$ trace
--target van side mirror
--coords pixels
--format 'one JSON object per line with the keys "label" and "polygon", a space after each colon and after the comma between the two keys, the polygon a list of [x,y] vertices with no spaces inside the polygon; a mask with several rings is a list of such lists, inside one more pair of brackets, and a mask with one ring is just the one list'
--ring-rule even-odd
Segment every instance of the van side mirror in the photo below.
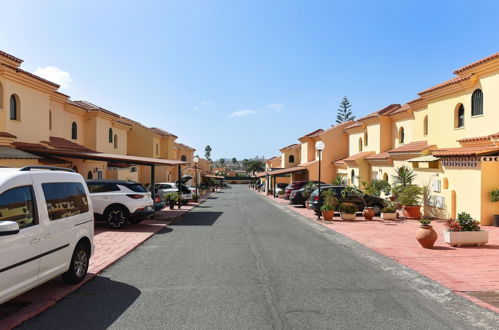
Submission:
{"label": "van side mirror", "polygon": [[19,227],[18,223],[13,221],[0,221],[0,236],[4,236],[9,235],[18,234],[20,230]]}

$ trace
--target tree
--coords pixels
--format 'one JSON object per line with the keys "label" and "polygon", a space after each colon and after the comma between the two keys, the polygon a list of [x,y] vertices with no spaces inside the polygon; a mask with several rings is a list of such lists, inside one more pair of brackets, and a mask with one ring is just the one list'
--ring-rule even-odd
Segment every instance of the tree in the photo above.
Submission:
{"label": "tree", "polygon": [[405,187],[411,185],[416,176],[416,174],[410,167],[403,165],[395,169],[395,171],[396,175],[392,175],[393,179],[395,185],[399,185]]}
{"label": "tree", "polygon": [[235,165],[236,165],[237,161],[237,160],[234,156],[232,159],[232,164]]}
{"label": "tree", "polygon": [[247,159],[243,159],[242,161],[242,165],[244,170],[247,170],[249,164],[249,160]]}
{"label": "tree", "polygon": [[222,157],[219,161],[219,164],[223,167],[225,163],[225,159],[223,158]]}
{"label": "tree", "polygon": [[247,171],[249,172],[253,174],[253,175],[257,172],[261,172],[265,170],[265,164],[259,161],[252,161],[248,164]]}
{"label": "tree", "polygon": [[211,157],[210,159],[212,149],[210,145],[207,145],[205,148],[205,158],[210,161],[211,161]]}
{"label": "tree", "polygon": [[354,117],[351,110],[351,105],[347,97],[345,96],[342,100],[339,106],[336,121],[339,124],[350,121],[355,119],[355,115]]}

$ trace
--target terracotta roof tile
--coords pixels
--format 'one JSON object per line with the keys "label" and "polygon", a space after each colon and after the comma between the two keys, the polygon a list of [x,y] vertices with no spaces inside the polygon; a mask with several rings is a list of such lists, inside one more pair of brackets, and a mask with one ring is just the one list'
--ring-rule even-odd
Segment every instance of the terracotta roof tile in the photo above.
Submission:
{"label": "terracotta roof tile", "polygon": [[411,109],[411,105],[408,103],[406,103],[399,108],[389,113],[390,116],[407,111]]}
{"label": "terracotta roof tile", "polygon": [[394,149],[388,151],[389,154],[393,154],[412,153],[419,153],[425,150],[436,146],[434,145],[428,145],[427,141],[415,141],[417,142],[413,142],[402,145]]}
{"label": "terracotta roof tile", "polygon": [[440,89],[444,88],[445,87],[459,83],[470,79],[471,75],[472,74],[469,74],[467,75],[453,78],[442,83],[436,85],[417,94],[421,95]]}
{"label": "terracotta roof tile", "polygon": [[332,130],[340,128],[344,126],[347,127],[355,123],[356,122],[352,120],[350,121],[338,124],[332,125],[327,129],[317,135],[321,135]]}
{"label": "terracotta roof tile", "polygon": [[3,56],[8,58],[20,64],[21,62],[22,64],[23,60],[16,57],[10,54],[0,50],[0,56]]}
{"label": "terracotta roof tile", "polygon": [[369,160],[386,160],[390,158],[388,152],[383,152],[370,156],[369,156],[364,159]]}
{"label": "terracotta roof tile", "polygon": [[196,150],[196,149],[187,145],[180,143],[176,143],[176,145],[178,145],[186,149],[195,150]]}
{"label": "terracotta roof tile", "polygon": [[312,137],[316,136],[324,131],[323,129],[318,129],[305,135],[297,139],[302,139],[308,137]]}
{"label": "terracotta roof tile", "polygon": [[9,138],[17,138],[16,136],[10,133],[6,132],[0,132],[0,137]]}
{"label": "terracotta roof tile", "polygon": [[494,139],[499,138],[499,132],[497,132],[497,133],[489,135],[477,137],[464,138],[457,141],[461,143],[466,142],[472,142],[485,141],[489,141],[492,139]]}
{"label": "terracotta roof tile", "polygon": [[365,157],[370,156],[375,154],[375,152],[373,151],[367,151],[363,152],[360,152],[351,156],[348,157],[342,160],[345,162],[349,162],[354,161],[365,158]]}
{"label": "terracotta roof tile", "polygon": [[87,101],[79,100],[75,100],[77,101],[69,101],[69,103],[76,105],[90,112],[101,112],[120,118],[121,116],[113,112],[101,107],[91,103]]}
{"label": "terracotta roof tile", "polygon": [[152,128],[148,128],[153,131],[159,135],[164,136],[168,136],[177,137],[177,136],[162,129],[154,127],[150,127]]}
{"label": "terracotta roof tile", "polygon": [[286,149],[300,146],[300,144],[295,144],[297,143],[293,144],[292,144],[282,148],[279,150],[283,150]]}
{"label": "terracotta roof tile", "polygon": [[5,64],[3,64],[3,65],[12,69],[19,73],[25,74],[26,75],[43,82],[58,88],[61,86],[57,84],[41,77],[29,72],[24,70],[20,68]]}
{"label": "terracotta roof tile", "polygon": [[431,153],[435,156],[440,157],[463,156],[475,156],[491,154],[495,154],[499,153],[499,146],[495,145],[483,145],[479,146],[468,146],[456,148],[448,148],[436,149]]}
{"label": "terracotta roof tile", "polygon": [[499,58],[499,52],[484,58],[472,63],[458,69],[454,71],[454,74],[458,74],[462,73],[462,72],[472,68],[490,61],[495,59]]}
{"label": "terracotta roof tile", "polygon": [[399,109],[401,106],[400,104],[392,104],[382,109],[369,114],[362,117],[358,119],[352,124],[346,127],[345,128],[345,129],[349,129],[360,126],[362,125],[361,121],[380,116],[386,116],[391,114],[395,111]]}
{"label": "terracotta roof tile", "polygon": [[50,141],[44,142],[41,143],[45,143],[53,147],[53,148],[67,150],[75,150],[87,152],[95,152],[95,151],[76,143],[66,139],[58,137],[49,137]]}

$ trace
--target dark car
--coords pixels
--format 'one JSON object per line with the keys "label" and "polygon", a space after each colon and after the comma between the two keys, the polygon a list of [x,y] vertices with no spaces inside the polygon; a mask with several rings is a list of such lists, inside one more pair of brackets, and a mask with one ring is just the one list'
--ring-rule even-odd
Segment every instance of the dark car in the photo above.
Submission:
{"label": "dark car", "polygon": [[292,190],[289,198],[290,204],[297,205],[301,205],[305,206],[306,200],[307,200],[305,196],[304,195],[304,188],[300,188],[302,189]]}
{"label": "dark car", "polygon": [[[289,199],[290,197],[290,195],[293,190],[297,190],[303,188],[307,183],[312,182],[317,184],[320,181],[312,181],[304,180],[302,181],[298,181],[294,182],[286,187],[285,192],[284,199]],[[321,185],[323,185],[326,183],[321,182]]]}
{"label": "dark car", "polygon": [[[366,194],[358,190],[351,192],[347,193],[345,197],[342,196],[342,193],[345,188],[344,186],[338,186],[326,185],[321,187],[321,192],[327,190],[334,190],[334,195],[338,200],[339,204],[348,202],[356,205],[358,210],[358,211],[362,211],[366,205],[374,208],[375,214],[379,214],[382,208],[386,207],[386,201],[379,197],[371,195]],[[313,209],[316,213],[320,211],[319,210],[318,203],[319,205],[318,188],[312,192],[307,204],[308,208]],[[320,198],[320,205],[322,205],[324,198],[322,195]]]}

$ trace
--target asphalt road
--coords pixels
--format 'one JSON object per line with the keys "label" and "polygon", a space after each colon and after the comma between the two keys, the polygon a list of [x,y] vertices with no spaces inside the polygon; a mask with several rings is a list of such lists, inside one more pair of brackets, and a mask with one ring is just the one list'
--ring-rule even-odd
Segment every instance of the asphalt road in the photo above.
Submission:
{"label": "asphalt road", "polygon": [[40,315],[24,324],[21,328],[32,329],[270,329],[450,329],[497,328],[497,315],[474,305],[434,283],[354,242],[280,207],[242,186],[235,186],[218,194],[185,216],[178,222],[155,236],[93,280]]}

